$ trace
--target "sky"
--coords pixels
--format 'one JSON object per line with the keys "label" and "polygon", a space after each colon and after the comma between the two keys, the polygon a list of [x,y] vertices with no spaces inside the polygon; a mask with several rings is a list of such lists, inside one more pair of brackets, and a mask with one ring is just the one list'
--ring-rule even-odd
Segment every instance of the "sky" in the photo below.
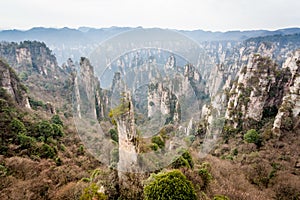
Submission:
{"label": "sky", "polygon": [[115,26],[126,27],[134,27],[141,26],[147,28],[154,27],[187,30],[225,31],[238,30],[256,30],[260,29],[273,30],[291,27],[300,27],[300,0],[146,0],[42,0],[0,0],[1,5],[0,10],[0,29],[17,29],[26,30],[35,27],[46,27],[61,28],[63,27],[76,28],[83,26],[99,28]]}

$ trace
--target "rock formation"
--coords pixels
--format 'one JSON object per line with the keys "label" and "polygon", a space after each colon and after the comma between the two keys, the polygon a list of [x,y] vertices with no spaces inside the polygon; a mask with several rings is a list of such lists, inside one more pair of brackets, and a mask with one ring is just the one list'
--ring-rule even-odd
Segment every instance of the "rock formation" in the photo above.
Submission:
{"label": "rock formation", "polygon": [[131,100],[131,94],[129,93],[124,93],[124,97],[122,98],[120,106],[114,109],[117,109],[117,114],[113,115],[116,120],[119,139],[119,160],[118,167],[119,171],[124,172],[135,172],[135,170],[137,166],[137,145],[138,147],[137,140],[138,142],[137,135],[135,126],[134,115],[134,107]]}
{"label": "rock formation", "polygon": [[[163,124],[167,124],[171,122],[175,123],[180,121],[180,106],[177,98],[175,94],[171,93],[173,92],[169,90],[169,88],[164,86],[163,83],[157,83],[155,84],[153,83],[148,85],[148,93],[147,97],[148,103],[148,116],[147,116],[151,121],[151,118],[155,118],[158,113],[161,113],[163,119],[161,119],[161,120],[165,119]],[[161,122],[157,122],[155,123],[159,123]]]}
{"label": "rock formation", "polygon": [[30,106],[26,90],[25,86],[21,84],[19,79],[13,69],[6,63],[0,59],[0,87],[2,87],[12,98],[15,102],[21,106],[28,108],[30,108]]}
{"label": "rock formation", "polygon": [[281,132],[281,130],[291,130],[295,128],[299,125],[300,121],[300,50],[299,50],[295,52],[286,60],[286,61],[283,65],[283,69],[289,70],[291,74],[291,78],[288,80],[286,90],[286,94],[284,95],[282,103],[277,114],[274,122],[273,129],[276,134],[280,136]]}
{"label": "rock formation", "polygon": [[[25,71],[28,73],[36,73],[49,78],[55,78],[60,72],[60,68],[59,68],[55,57],[52,53],[50,49],[43,43],[34,41],[34,42],[29,41],[25,41],[18,44],[16,43],[0,43],[0,57],[4,58],[18,73]],[[10,51],[6,50],[10,49]]]}
{"label": "rock formation", "polygon": [[102,102],[102,98],[105,98],[101,93],[100,83],[97,77],[95,77],[94,72],[93,66],[92,66],[87,58],[82,57],[80,61],[80,69],[79,76],[75,76],[74,81],[74,95],[76,101],[74,105],[76,106],[75,110],[79,118],[81,118],[84,112],[84,117],[94,119],[99,119],[104,117],[104,105]]}

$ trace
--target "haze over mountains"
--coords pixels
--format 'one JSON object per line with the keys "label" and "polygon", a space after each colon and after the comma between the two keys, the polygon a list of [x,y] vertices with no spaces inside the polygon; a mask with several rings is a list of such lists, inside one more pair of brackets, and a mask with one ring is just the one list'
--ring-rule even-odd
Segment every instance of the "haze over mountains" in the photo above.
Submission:
{"label": "haze over mountains", "polygon": [[[80,27],[76,29],[66,27],[62,28],[55,28],[35,27],[31,29],[27,30],[4,30],[0,31],[0,39],[7,41],[20,41],[28,39],[29,40],[38,40],[50,42],[57,42],[61,41],[70,42],[70,41],[75,42],[74,38],[80,41],[84,40],[95,41],[101,41],[106,38],[122,32],[141,28],[143,27],[113,27],[107,28],[102,28]],[[287,28],[283,29],[279,29],[274,31],[264,30],[235,31],[219,32],[205,31],[200,29],[191,31],[187,30],[180,30],[172,29],[170,30],[178,31],[194,38],[199,41],[231,40],[239,41],[254,37],[273,35],[286,35],[291,34],[300,33],[300,28]]]}
{"label": "haze over mountains", "polygon": [[[0,31],[0,41],[17,42],[28,40],[35,40],[45,42],[55,54],[60,65],[70,57],[75,60],[78,60],[82,56],[88,56],[99,44],[105,40],[123,32],[141,29],[141,27],[134,28],[128,27],[121,27],[99,28],[81,27],[77,29],[66,28],[52,28],[36,27],[29,30],[21,31],[23,30],[4,30]],[[183,34],[200,43],[207,41],[227,41],[240,42],[250,38],[267,36],[278,35],[288,35],[300,33],[300,28],[287,28],[273,31],[263,30],[237,31],[219,32],[215,32],[199,30],[188,31],[184,30],[174,30]],[[148,31],[152,29],[144,29]],[[164,29],[156,29],[159,31]]]}

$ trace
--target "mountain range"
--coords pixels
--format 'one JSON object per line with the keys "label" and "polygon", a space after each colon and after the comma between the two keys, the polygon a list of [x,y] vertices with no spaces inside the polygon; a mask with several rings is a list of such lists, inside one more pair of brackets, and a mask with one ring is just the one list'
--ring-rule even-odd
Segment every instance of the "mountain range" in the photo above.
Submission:
{"label": "mountain range", "polygon": [[[129,31],[133,31],[144,28],[140,27],[135,28],[127,27],[121,27],[99,28],[82,27],[75,29],[65,27],[63,28],[52,28],[36,27],[29,30],[4,30],[0,31],[0,41],[19,42],[26,40],[45,42],[53,51],[57,58],[59,64],[64,63],[69,57],[77,61],[82,56],[89,56],[92,51],[104,41],[117,35]],[[300,28],[287,28],[273,31],[265,30],[236,31],[220,32],[215,32],[199,30],[188,31],[184,30],[168,30],[181,33],[189,37],[199,43],[207,41],[207,42],[218,41],[230,41],[241,42],[250,38],[259,37],[278,35],[288,35],[300,33]]]}
{"label": "mountain range", "polygon": [[[0,199],[157,199],[163,194],[170,196],[179,194],[184,199],[218,200],[261,199],[279,200],[300,199],[300,56],[300,28],[294,28],[271,31],[244,31],[224,32],[190,31],[117,27],[98,29],[82,27],[78,29],[33,28],[27,31],[11,30],[0,31],[0,109]],[[191,192],[190,197],[185,196],[187,191]]]}

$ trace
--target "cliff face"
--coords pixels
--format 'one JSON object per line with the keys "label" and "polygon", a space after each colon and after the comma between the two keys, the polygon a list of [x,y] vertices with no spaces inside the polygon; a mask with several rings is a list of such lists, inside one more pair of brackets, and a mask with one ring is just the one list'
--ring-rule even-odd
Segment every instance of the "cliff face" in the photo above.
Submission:
{"label": "cliff face", "polygon": [[253,128],[263,120],[269,118],[275,118],[273,129],[274,133],[280,135],[281,130],[289,131],[298,126],[299,114],[300,111],[299,106],[299,64],[299,50],[291,55],[284,63],[282,68],[280,68],[269,58],[254,54],[251,60],[239,72],[236,79],[232,84],[231,88],[228,93],[228,103],[225,117],[230,121],[235,128],[246,129]]}
{"label": "cliff face", "polygon": [[28,108],[30,108],[25,86],[21,84],[19,79],[16,74],[11,67],[0,59],[0,87],[4,89],[19,105]]}
{"label": "cliff face", "polygon": [[35,41],[26,41],[19,43],[14,43],[0,42],[0,58],[7,61],[8,64],[15,70],[17,75],[25,86],[28,88],[29,92],[30,98],[36,101],[41,101],[48,105],[51,107],[50,112],[55,111],[56,108],[62,109],[66,104],[66,100],[69,94],[70,85],[68,81],[69,72],[62,70],[57,64],[56,58],[52,53],[50,49],[43,43]]}
{"label": "cliff face", "polygon": [[259,54],[264,57],[268,57],[277,63],[281,67],[290,54],[294,52],[300,45],[300,35],[298,34],[284,36],[280,35],[252,38],[242,42],[222,41],[208,42],[203,42],[199,44],[205,51],[206,55],[199,58],[199,69],[202,76],[205,80],[209,80],[207,85],[208,91],[211,97],[217,94],[217,92],[222,91],[224,84],[234,80],[242,67],[250,62],[254,54]]}
{"label": "cliff face", "polygon": [[82,57],[80,61],[80,68],[79,75],[74,77],[74,91],[75,103],[77,115],[80,119],[82,117],[82,113],[84,113],[85,117],[93,119],[99,119],[103,117],[104,109],[102,101],[102,98],[106,98],[101,94],[101,90],[99,80],[95,76],[93,67],[90,62],[87,58]]}
{"label": "cliff face", "polygon": [[134,113],[134,106],[133,106],[130,93],[125,93],[123,98],[122,98],[120,107],[116,108],[120,111],[117,115],[114,116],[115,120],[116,118],[119,141],[119,160],[118,167],[119,171],[124,172],[134,172],[134,171],[137,166],[137,135],[135,126]]}
{"label": "cliff face", "polygon": [[249,63],[241,70],[237,79],[233,84],[229,94],[228,108],[226,113],[226,117],[234,122],[234,126],[237,127],[240,121],[251,119],[257,121],[261,121],[264,107],[268,104],[266,101],[268,98],[271,89],[275,83],[276,79],[276,67],[274,63],[270,60],[262,57],[256,54]]}
{"label": "cliff face", "polygon": [[175,123],[180,121],[180,108],[178,100],[176,96],[166,87],[161,83],[157,83],[155,84],[151,84],[149,85],[147,98],[148,102],[148,118],[150,119],[154,117],[160,112],[163,116],[167,116],[163,124],[167,124],[171,122],[175,122]]}
{"label": "cliff face", "polygon": [[286,92],[283,98],[283,100],[275,119],[273,127],[274,132],[278,135],[280,135],[282,130],[292,130],[298,126],[300,122],[300,50],[298,50],[287,59],[282,68],[285,69],[291,73],[291,77],[287,83]]}
{"label": "cliff face", "polygon": [[43,43],[37,42],[25,41],[18,44],[16,43],[0,43],[0,57],[6,59],[9,64],[19,73],[24,72],[31,74],[32,73],[36,73],[49,78],[53,78],[58,75],[59,71],[60,71],[55,57],[52,53],[50,49]]}
{"label": "cliff face", "polygon": [[[250,128],[260,128],[268,120],[273,120],[278,112],[286,94],[289,89],[289,83],[292,79],[292,72],[286,67],[287,63],[293,61],[291,55],[300,45],[299,34],[284,36],[280,35],[254,38],[249,39],[243,42],[225,42],[227,41],[203,42],[199,44],[205,49],[206,55],[200,59],[200,71],[202,76],[206,82],[207,91],[211,99],[211,104],[208,108],[204,106],[202,116],[204,116],[216,109],[220,111],[225,108],[225,117],[231,125],[239,130],[247,130]],[[275,120],[276,127],[279,127],[280,120]],[[293,121],[292,124],[297,122]],[[296,64],[294,63],[294,69]]]}

